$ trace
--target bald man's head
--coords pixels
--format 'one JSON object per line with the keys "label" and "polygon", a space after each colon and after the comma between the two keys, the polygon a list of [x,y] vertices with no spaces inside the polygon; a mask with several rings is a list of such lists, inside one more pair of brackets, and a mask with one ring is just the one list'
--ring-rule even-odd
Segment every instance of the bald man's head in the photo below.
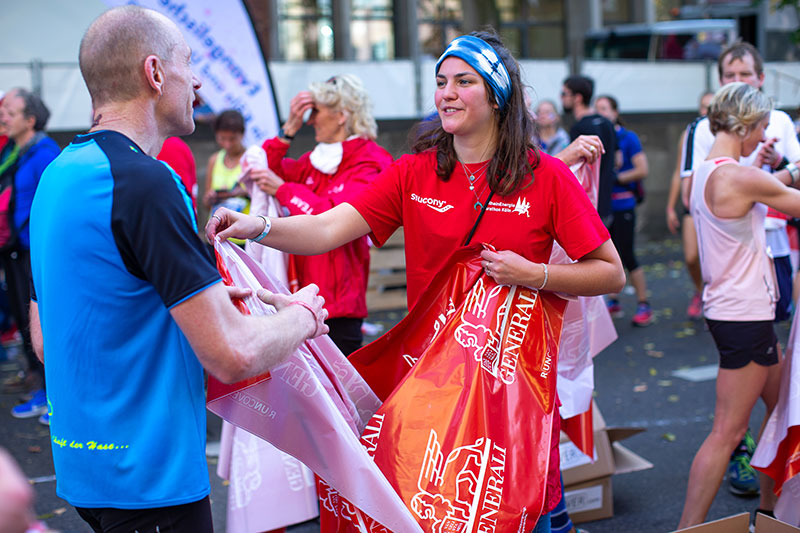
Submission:
{"label": "bald man's head", "polygon": [[144,69],[144,60],[151,55],[157,56],[163,61],[171,61],[175,46],[184,40],[176,26],[166,17],[154,11],[136,6],[124,6],[107,10],[91,24],[81,41],[79,59],[81,72],[91,96],[94,107],[110,103],[126,102],[140,96],[148,90]]}

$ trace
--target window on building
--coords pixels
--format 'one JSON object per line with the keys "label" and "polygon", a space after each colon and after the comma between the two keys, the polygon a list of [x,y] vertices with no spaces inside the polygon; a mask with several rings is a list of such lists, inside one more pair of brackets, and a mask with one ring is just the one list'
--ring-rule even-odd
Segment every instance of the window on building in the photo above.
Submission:
{"label": "window on building", "polygon": [[499,31],[505,43],[516,56],[522,58],[546,59],[555,58],[562,59],[566,52],[564,13],[564,3],[560,0],[496,0],[500,23]]}
{"label": "window on building", "polygon": [[355,60],[386,60],[395,58],[392,16],[392,0],[352,0],[351,9],[351,40],[354,51]]}
{"label": "window on building", "polygon": [[277,0],[279,42],[281,58],[290,61],[317,60],[333,60],[333,36],[331,0]]}
{"label": "window on building", "polygon": [[632,19],[631,14],[632,8],[630,0],[602,0],[602,8],[603,24],[607,26],[609,25],[630,23]]}
{"label": "window on building", "polygon": [[419,39],[422,54],[436,57],[440,55],[450,41],[462,34],[463,11],[461,5],[461,0],[418,0]]}

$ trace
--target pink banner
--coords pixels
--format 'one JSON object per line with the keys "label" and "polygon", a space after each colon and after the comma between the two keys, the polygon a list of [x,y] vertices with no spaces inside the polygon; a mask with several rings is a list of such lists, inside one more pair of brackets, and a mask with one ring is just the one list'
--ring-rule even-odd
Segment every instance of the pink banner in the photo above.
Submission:
{"label": "pink banner", "polygon": [[[369,387],[326,335],[307,342],[286,361],[264,376],[231,386],[221,384],[211,376],[208,389],[208,408],[229,422],[258,436],[301,461],[366,514],[393,531],[414,532],[422,531],[401,500],[357,439],[381,403]],[[215,242],[218,262],[223,278],[237,286],[253,288],[254,293],[242,302],[250,314],[259,315],[274,313],[274,308],[260,301],[255,295],[255,291],[262,286],[277,292],[277,283],[240,249],[232,244]]]}

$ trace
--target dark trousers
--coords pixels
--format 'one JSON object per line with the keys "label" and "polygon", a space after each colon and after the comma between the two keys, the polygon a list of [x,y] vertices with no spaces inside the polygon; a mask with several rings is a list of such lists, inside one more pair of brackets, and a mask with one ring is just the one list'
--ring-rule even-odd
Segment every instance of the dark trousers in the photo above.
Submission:
{"label": "dark trousers", "polygon": [[133,532],[144,533],[213,533],[213,525],[209,498],[207,497],[197,502],[175,506],[147,509],[82,508],[75,508],[81,518],[89,524],[95,533],[129,533]]}
{"label": "dark trousers", "polygon": [[[22,337],[24,352],[30,371],[37,374],[43,378],[44,374],[43,366],[34,353],[31,342],[29,316],[31,276],[30,250],[22,248],[18,248],[0,254],[0,261],[5,271],[8,294],[8,299],[10,310]],[[42,382],[44,388],[44,378]]]}
{"label": "dark trousers", "polygon": [[350,318],[343,317],[339,318],[329,318],[326,322],[330,329],[329,336],[334,343],[342,352],[346,357],[361,347],[363,340],[363,334],[361,330],[363,319],[359,318]]}

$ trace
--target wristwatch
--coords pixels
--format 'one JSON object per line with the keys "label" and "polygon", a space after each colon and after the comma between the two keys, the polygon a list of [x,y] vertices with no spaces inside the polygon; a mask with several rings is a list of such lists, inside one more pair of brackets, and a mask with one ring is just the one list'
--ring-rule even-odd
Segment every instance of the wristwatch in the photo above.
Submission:
{"label": "wristwatch", "polygon": [[279,138],[284,138],[290,141],[294,139],[294,135],[290,135],[285,132],[282,126],[279,130],[278,135]]}

